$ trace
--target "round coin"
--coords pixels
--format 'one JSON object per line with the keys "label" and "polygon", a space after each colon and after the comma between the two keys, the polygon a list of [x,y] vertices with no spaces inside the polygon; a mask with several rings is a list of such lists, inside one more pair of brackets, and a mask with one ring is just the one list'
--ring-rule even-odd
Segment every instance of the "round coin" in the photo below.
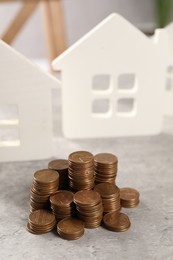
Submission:
{"label": "round coin", "polygon": [[78,152],[71,153],[69,156],[68,160],[71,162],[78,164],[83,164],[88,163],[93,160],[93,156],[90,152],[84,151],[76,151]]}
{"label": "round coin", "polygon": [[74,202],[79,205],[84,206],[92,206],[98,204],[100,202],[101,198],[99,193],[95,191],[91,190],[82,190],[77,192],[76,192],[74,196]]}
{"label": "round coin", "polygon": [[107,229],[111,230],[112,231],[119,232],[123,232],[127,230],[128,228],[129,230],[130,224],[131,226],[128,216],[123,213],[117,212],[109,212],[111,213],[107,213],[103,218],[103,221]]}
{"label": "round coin", "polygon": [[38,210],[37,210],[33,212],[29,215],[29,222],[35,225],[40,226],[45,226],[50,224],[54,222],[55,220],[55,216],[49,211],[42,209]]}
{"label": "round coin", "polygon": [[129,201],[138,200],[140,195],[138,191],[135,189],[127,187],[123,187],[125,188],[120,188],[120,199],[126,202],[127,201]]}
{"label": "round coin", "polygon": [[109,164],[107,165],[111,164],[114,164],[118,162],[118,161],[117,157],[113,154],[109,153],[100,153],[94,156],[94,163],[97,163],[102,165],[103,164]]}
{"label": "round coin", "polygon": [[[71,238],[72,239],[76,239],[82,235],[84,234],[84,227],[85,225],[83,221],[73,218],[67,218],[58,222],[57,227],[57,231],[59,234],[60,235],[64,234]],[[65,236],[64,237],[65,239]]]}
{"label": "round coin", "polygon": [[59,179],[59,175],[57,171],[49,169],[45,169],[37,171],[34,174],[34,181],[39,182],[37,183],[45,184],[55,182]]}
{"label": "round coin", "polygon": [[61,191],[57,191],[56,194],[50,196],[50,201],[51,203],[60,207],[60,206],[64,206],[68,205],[72,203],[74,198],[74,193],[69,191],[63,190],[59,190]]}
{"label": "round coin", "polygon": [[59,169],[60,171],[63,170],[68,169],[68,160],[62,159],[58,159],[54,160],[50,162],[49,161],[48,167],[49,169],[56,170],[58,171]]}

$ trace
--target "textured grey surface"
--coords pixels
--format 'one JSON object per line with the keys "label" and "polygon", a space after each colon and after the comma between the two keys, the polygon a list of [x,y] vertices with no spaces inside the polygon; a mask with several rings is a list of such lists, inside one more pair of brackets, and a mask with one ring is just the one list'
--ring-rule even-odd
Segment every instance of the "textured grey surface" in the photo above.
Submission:
{"label": "textured grey surface", "polygon": [[33,235],[27,232],[25,228],[27,222],[29,198],[29,191],[34,171],[46,167],[49,160],[28,162],[0,163],[0,260],[13,259],[31,259],[36,260],[71,259],[69,260],[86,259],[110,260],[117,259],[131,259],[135,260],[146,259],[173,259],[173,119],[167,117],[164,122],[164,130],[161,135],[150,137],[124,138],[114,139],[103,139],[72,141],[68,141],[59,136],[59,144],[57,148],[57,158],[66,158],[71,151],[85,149],[90,151],[95,154],[99,152],[111,152],[116,154],[119,159],[119,169],[117,179],[117,184],[119,187],[128,186],[133,187],[139,190],[141,194],[141,201],[138,207],[134,209],[121,210],[127,213],[130,218],[132,224],[130,230],[124,233],[118,233],[112,232],[100,227],[92,230],[86,229],[85,234],[82,238],[76,241],[66,241],[61,239],[54,233],[50,233],[38,236]]}

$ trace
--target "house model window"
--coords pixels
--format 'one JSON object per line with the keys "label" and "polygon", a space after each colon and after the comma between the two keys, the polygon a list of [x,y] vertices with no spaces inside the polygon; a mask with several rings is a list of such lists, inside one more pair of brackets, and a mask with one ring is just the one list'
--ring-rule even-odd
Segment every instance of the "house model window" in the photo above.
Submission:
{"label": "house model window", "polygon": [[20,145],[19,128],[19,122],[18,109],[17,105],[13,105],[12,104],[8,105],[1,105],[0,108],[0,147],[5,146],[18,146]]}
{"label": "house model window", "polygon": [[166,89],[167,91],[171,91],[173,88],[173,66],[171,65],[172,66],[168,66],[167,70],[167,74]]}

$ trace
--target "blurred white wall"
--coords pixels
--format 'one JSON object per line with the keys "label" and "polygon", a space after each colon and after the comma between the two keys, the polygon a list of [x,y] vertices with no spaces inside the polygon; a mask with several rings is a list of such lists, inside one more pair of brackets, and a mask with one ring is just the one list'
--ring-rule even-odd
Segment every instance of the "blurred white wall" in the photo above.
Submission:
{"label": "blurred white wall", "polygon": [[[108,15],[113,12],[116,12],[121,14],[134,24],[141,29],[145,31],[152,31],[155,25],[155,21],[154,0],[62,0],[64,11],[64,15],[68,45],[69,46],[82,36]],[[44,39],[44,35],[42,19],[42,9],[39,7],[35,12],[32,17],[15,40],[12,46],[15,48],[26,56],[30,58],[40,58],[46,56],[46,49]],[[16,3],[0,3],[0,35],[4,30],[10,21],[21,5],[20,1],[16,1]]]}

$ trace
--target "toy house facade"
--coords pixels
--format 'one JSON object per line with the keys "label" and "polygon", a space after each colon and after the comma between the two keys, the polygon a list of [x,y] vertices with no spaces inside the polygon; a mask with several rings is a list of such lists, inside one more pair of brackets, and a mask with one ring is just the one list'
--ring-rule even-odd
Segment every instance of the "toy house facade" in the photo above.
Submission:
{"label": "toy house facade", "polygon": [[57,87],[57,80],[43,72],[33,64],[5,43],[0,40],[0,161],[4,161],[27,160],[49,158],[52,154],[52,116],[51,89]]}
{"label": "toy house facade", "polygon": [[164,75],[164,67],[159,56],[158,46],[136,28],[118,14],[112,14],[104,20],[86,35],[57,58],[52,65],[54,69],[62,71],[62,107],[63,131],[65,136],[69,138],[126,136],[157,134],[161,131],[163,113]]}
{"label": "toy house facade", "polygon": [[165,99],[164,103],[165,107],[164,106],[165,115],[173,116],[173,23],[170,23],[168,26],[161,30],[163,31],[159,34],[158,41],[165,41],[165,45],[164,46],[161,50],[165,58],[164,60],[166,61],[165,68],[165,76],[166,80],[165,87]]}

